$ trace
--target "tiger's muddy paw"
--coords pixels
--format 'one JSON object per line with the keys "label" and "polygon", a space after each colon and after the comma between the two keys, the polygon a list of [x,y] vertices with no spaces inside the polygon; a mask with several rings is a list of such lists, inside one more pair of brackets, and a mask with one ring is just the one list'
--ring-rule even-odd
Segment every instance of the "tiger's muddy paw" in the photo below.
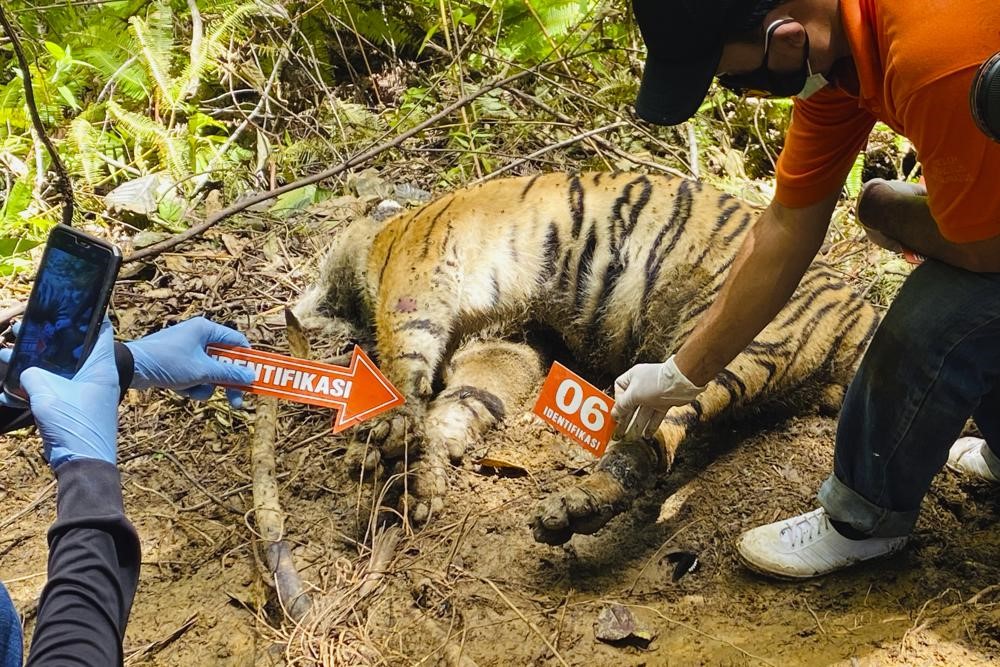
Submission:
{"label": "tiger's muddy paw", "polygon": [[418,462],[412,474],[412,483],[409,493],[401,504],[401,511],[408,512],[410,520],[417,524],[423,524],[435,516],[439,516],[444,507],[444,502],[448,489],[447,477],[448,473],[447,468],[441,465],[432,466],[423,462]]}
{"label": "tiger's muddy paw", "polygon": [[418,443],[422,440],[423,415],[416,410],[405,405],[384,415],[375,418],[358,426],[352,438],[363,447],[366,443],[369,447],[377,449],[382,457],[389,459],[395,459],[403,456],[408,451],[412,454],[416,452]]}
{"label": "tiger's muddy paw", "polygon": [[552,494],[541,502],[536,511],[532,524],[534,538],[537,542],[553,545],[564,544],[575,534],[592,534],[626,509],[652,478],[660,459],[653,444],[642,442],[619,442],[611,446],[592,474],[570,489]]}
{"label": "tiger's muddy paw", "polygon": [[444,500],[443,496],[438,496],[427,498],[422,498],[411,495],[407,495],[400,505],[400,510],[405,513],[408,513],[409,519],[415,524],[421,526],[427,524],[431,519],[440,515],[444,508]]}
{"label": "tiger's muddy paw", "polygon": [[382,467],[382,457],[379,448],[371,445],[366,445],[364,441],[355,441],[349,442],[344,460],[348,470],[353,476],[362,473],[366,475],[380,475]]}
{"label": "tiger's muddy paw", "polygon": [[622,486],[608,473],[596,470],[592,475],[577,486],[551,495],[543,500],[538,507],[532,525],[534,538],[537,542],[553,545],[564,544],[575,534],[592,534],[601,528],[615,516],[627,508],[631,498]]}

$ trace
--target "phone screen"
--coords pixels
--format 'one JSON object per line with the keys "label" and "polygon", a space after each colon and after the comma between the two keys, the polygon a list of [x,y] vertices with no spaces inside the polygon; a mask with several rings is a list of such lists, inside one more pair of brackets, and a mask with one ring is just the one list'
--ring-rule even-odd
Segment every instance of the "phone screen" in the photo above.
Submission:
{"label": "phone screen", "polygon": [[108,276],[115,258],[110,249],[98,246],[71,245],[72,250],[50,241],[38,272],[19,332],[5,382],[5,389],[23,398],[19,380],[21,371],[30,367],[39,367],[64,377],[72,377],[81,365],[101,319],[108,295]]}

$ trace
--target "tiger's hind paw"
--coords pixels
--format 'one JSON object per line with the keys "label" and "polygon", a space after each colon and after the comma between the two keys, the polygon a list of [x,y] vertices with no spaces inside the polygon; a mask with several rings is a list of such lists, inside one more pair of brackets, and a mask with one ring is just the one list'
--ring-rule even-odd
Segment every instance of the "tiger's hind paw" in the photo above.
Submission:
{"label": "tiger's hind paw", "polygon": [[627,508],[653,476],[657,460],[656,452],[650,445],[640,442],[617,443],[610,448],[593,473],[570,489],[551,494],[539,504],[531,525],[535,542],[553,545],[565,544],[574,534],[593,534]]}

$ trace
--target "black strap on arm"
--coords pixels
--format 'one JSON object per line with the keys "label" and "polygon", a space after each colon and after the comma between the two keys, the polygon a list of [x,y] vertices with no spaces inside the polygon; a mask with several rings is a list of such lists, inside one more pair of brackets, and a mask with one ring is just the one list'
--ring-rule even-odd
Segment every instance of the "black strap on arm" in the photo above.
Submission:
{"label": "black strap on arm", "polygon": [[[134,373],[134,362],[131,352],[125,344],[115,341],[115,359],[119,377],[120,395],[119,401],[123,398],[133,379]],[[28,408],[0,406],[0,434],[34,425],[33,416]],[[0,361],[0,377],[6,376],[7,364]]]}

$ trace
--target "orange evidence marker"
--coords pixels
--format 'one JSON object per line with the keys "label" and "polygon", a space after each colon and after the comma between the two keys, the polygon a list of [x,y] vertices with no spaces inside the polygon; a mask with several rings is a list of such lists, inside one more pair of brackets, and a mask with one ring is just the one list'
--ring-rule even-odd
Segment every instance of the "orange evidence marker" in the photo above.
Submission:
{"label": "orange evidence marker", "polygon": [[272,396],[302,403],[337,409],[333,425],[333,433],[338,433],[406,402],[405,398],[380,371],[360,347],[355,346],[348,368],[251,349],[211,343],[205,350],[208,354],[222,362],[247,366],[255,371],[256,379],[251,385],[236,387],[251,393]]}
{"label": "orange evidence marker", "polygon": [[560,363],[554,362],[543,384],[533,412],[595,456],[602,456],[615,428],[615,422],[609,414],[614,401],[594,386],[581,378]]}

